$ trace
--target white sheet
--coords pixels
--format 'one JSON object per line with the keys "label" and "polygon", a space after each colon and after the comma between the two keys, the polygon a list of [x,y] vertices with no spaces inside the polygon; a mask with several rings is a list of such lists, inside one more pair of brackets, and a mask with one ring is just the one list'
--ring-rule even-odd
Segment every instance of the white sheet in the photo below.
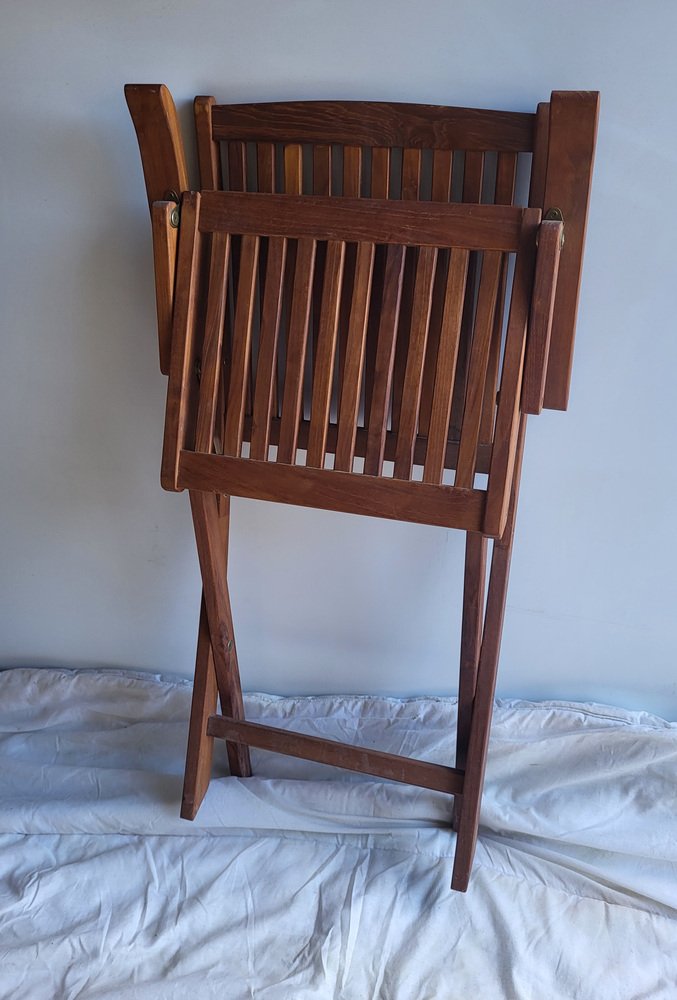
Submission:
{"label": "white sheet", "polygon": [[[587,704],[501,702],[495,713],[478,851],[468,894],[449,892],[454,836],[449,827],[450,800],[444,795],[254,751],[255,779],[226,778],[225,755],[195,824],[178,819],[190,684],[130,673],[18,669],[0,673],[0,996],[13,1000],[96,998],[263,1000],[330,998],[345,1000],[480,1000],[642,1000],[677,997],[677,727],[652,716]],[[248,696],[248,717],[442,762],[452,760],[455,705],[451,699],[287,698]]]}

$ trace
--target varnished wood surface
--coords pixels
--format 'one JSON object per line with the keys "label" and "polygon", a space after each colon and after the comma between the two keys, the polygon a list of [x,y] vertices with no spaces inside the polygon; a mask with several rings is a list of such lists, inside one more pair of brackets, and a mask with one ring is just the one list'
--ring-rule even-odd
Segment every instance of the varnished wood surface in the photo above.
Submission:
{"label": "varnished wood surface", "polygon": [[463,772],[456,768],[405,757],[368,748],[354,746],[324,738],[311,736],[258,723],[246,722],[214,714],[208,721],[207,730],[209,735],[234,741],[238,740],[247,745],[320,763],[432,789],[454,795],[461,792],[463,785]]}
{"label": "varnished wood surface", "polygon": [[518,250],[524,210],[516,207],[454,204],[434,205],[428,202],[402,202],[365,199],[341,199],[339,211],[333,199],[307,195],[299,196],[206,192],[202,196],[200,227],[205,233],[222,229],[230,232],[299,238],[423,246],[455,246],[481,250],[514,251]]}
{"label": "varnished wood surface", "polygon": [[179,487],[357,514],[476,531],[481,530],[484,517],[485,493],[480,490],[465,490],[386,478],[366,477],[360,474],[287,465],[184,451],[180,456],[178,482]]}
{"label": "varnished wood surface", "polygon": [[415,104],[359,101],[302,101],[231,105],[215,105],[213,112],[214,138],[248,141],[335,143],[351,146],[368,146],[484,150],[531,151],[533,144],[534,115],[530,113],[509,112]]}

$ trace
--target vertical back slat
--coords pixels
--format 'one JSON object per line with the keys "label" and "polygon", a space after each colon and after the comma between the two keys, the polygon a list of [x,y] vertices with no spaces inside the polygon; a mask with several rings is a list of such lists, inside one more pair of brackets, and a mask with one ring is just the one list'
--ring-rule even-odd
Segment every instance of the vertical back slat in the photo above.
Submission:
{"label": "vertical back slat", "polygon": [[441,484],[445,465],[445,458],[448,436],[452,397],[468,267],[468,251],[458,249],[451,252],[445,289],[441,329],[435,369],[435,376],[423,478],[426,483]]}
{"label": "vertical back slat", "polygon": [[402,165],[402,177],[401,196],[402,200],[418,200],[420,192],[421,162],[421,151],[417,149],[404,148],[403,152]]}
{"label": "vertical back slat", "polygon": [[[480,441],[490,443],[492,439],[496,404],[496,396],[503,326],[505,293],[507,277],[507,258],[503,258],[494,321],[494,328],[490,348],[480,430]],[[494,202],[498,205],[509,205],[513,203],[518,159],[517,154],[512,153],[498,152]]]}
{"label": "vertical back slat", "polygon": [[439,202],[449,202],[451,198],[451,194],[453,159],[453,155],[451,150],[434,149],[433,154],[431,194],[431,200]]}
{"label": "vertical back slat", "polygon": [[495,251],[486,251],[483,256],[475,322],[468,371],[466,398],[463,415],[456,474],[454,485],[463,488],[472,488],[474,477],[482,411],[482,405],[491,338],[503,255]]}
{"label": "vertical back slat", "polygon": [[397,438],[394,471],[395,478],[410,479],[414,452],[425,354],[437,257],[437,249],[433,247],[420,247],[418,255],[412,305],[410,335]]}
{"label": "vertical back slat", "polygon": [[258,236],[246,235],[241,238],[239,270],[235,308],[230,378],[224,436],[224,455],[239,457],[241,448],[245,409],[249,379],[254,298],[258,268],[259,240]]}
{"label": "vertical back slat", "polygon": [[292,300],[289,320],[285,374],[282,401],[280,432],[277,461],[286,464],[294,464],[296,454],[303,388],[303,382],[316,246],[315,239],[300,238],[297,245]]}
{"label": "vertical back slat", "polygon": [[324,466],[327,434],[330,416],[332,388],[337,339],[339,311],[345,254],[345,242],[329,241],[327,247],[317,343],[314,367],[310,425],[306,465],[319,469]]}
{"label": "vertical back slat", "polygon": [[388,147],[374,147],[372,151],[371,174],[371,197],[377,199],[387,199],[389,196],[390,150]]}
{"label": "vertical back slat", "polygon": [[327,196],[331,195],[332,191],[331,175],[332,171],[331,154],[331,146],[323,144],[318,144],[313,147],[313,191],[314,195]]}
{"label": "vertical back slat", "polygon": [[387,249],[376,349],[373,386],[369,403],[369,417],[364,474],[377,476],[381,475],[387,428],[388,409],[390,398],[397,331],[404,273],[405,250],[402,246],[390,245]]}
{"label": "vertical back slat", "polygon": [[284,147],[284,186],[286,194],[298,195],[302,194],[302,146],[299,144],[291,144]]}
{"label": "vertical back slat", "polygon": [[264,193],[274,193],[275,189],[275,147],[273,142],[259,142],[256,149],[257,155],[257,191]]}
{"label": "vertical back slat", "polygon": [[222,366],[222,351],[224,327],[227,275],[229,256],[230,238],[228,233],[219,232],[213,235],[212,241],[208,293],[205,323],[205,332],[202,350],[200,390],[196,432],[196,451],[211,453],[215,427],[216,409]]}
{"label": "vertical back slat", "polygon": [[197,96],[194,102],[194,114],[196,130],[198,161],[200,177],[200,187],[204,190],[218,190],[223,187],[219,143],[212,138],[212,108],[215,102],[213,97]]}
{"label": "vertical back slat", "polygon": [[228,166],[229,180],[228,189],[232,191],[246,192],[246,147],[244,142],[235,140],[228,142]]}
{"label": "vertical back slat", "polygon": [[360,383],[363,369],[365,345],[374,257],[375,244],[360,242],[357,247],[356,264],[342,384],[339,407],[338,432],[334,469],[352,472],[360,397]]}
{"label": "vertical back slat", "polygon": [[285,267],[287,240],[281,237],[271,237],[268,242],[265,278],[259,339],[259,347],[254,394],[250,457],[256,460],[267,460],[271,417],[275,398],[277,350],[281,312],[283,282]]}
{"label": "vertical back slat", "polygon": [[[451,427],[454,433],[459,433],[464,408],[468,361],[472,331],[475,287],[477,271],[477,253],[472,253],[469,260],[469,269],[466,287],[466,295],[457,363],[456,385],[452,402]],[[479,203],[481,199],[484,169],[484,153],[475,151],[466,151],[464,157],[462,199],[463,203]]]}
{"label": "vertical back slat", "polygon": [[359,198],[361,194],[362,162],[362,151],[361,147],[355,146],[345,146],[343,152],[343,197]]}

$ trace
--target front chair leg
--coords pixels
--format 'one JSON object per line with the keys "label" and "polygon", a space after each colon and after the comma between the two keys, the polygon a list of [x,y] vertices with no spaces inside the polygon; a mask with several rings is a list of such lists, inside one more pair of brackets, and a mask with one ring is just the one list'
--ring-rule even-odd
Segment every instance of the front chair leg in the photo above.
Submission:
{"label": "front chair leg", "polygon": [[205,795],[210,781],[213,756],[214,738],[207,734],[207,724],[209,716],[216,713],[217,708],[218,692],[205,605],[203,595],[201,603],[195,670],[181,810],[181,818],[194,820]]}
{"label": "front chair leg", "polygon": [[[226,554],[224,550],[223,535],[224,529],[220,519],[228,517],[227,509],[220,514],[216,494],[190,490],[190,499],[198,554],[203,584],[203,596],[210,639],[216,683],[224,716],[244,721],[244,710],[226,574]],[[226,742],[231,775],[245,777],[252,775],[249,748],[242,744]]]}

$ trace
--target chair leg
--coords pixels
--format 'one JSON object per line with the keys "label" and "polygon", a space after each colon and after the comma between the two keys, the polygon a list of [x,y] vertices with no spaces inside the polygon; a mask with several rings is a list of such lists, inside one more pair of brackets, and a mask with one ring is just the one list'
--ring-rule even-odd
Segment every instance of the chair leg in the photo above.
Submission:
{"label": "chair leg", "polygon": [[[473,532],[466,535],[463,608],[461,637],[457,729],[456,767],[465,769],[466,765],[473,703],[475,692],[482,636],[487,554],[487,537]],[[460,802],[454,799],[453,828],[457,831],[460,815]]]}
{"label": "chair leg", "polygon": [[526,419],[523,415],[520,423],[511,499],[507,523],[503,536],[494,543],[492,555],[486,608],[468,742],[463,794],[460,798],[457,839],[451,887],[459,892],[467,890],[476,845],[491,721],[512,551]]}
{"label": "chair leg", "polygon": [[[216,683],[224,716],[239,720],[244,720],[244,710],[226,574],[227,561],[223,536],[224,531],[223,520],[228,521],[227,505],[220,515],[216,494],[190,491],[190,500],[199,560],[203,583],[203,596],[210,637]],[[231,775],[246,777],[251,775],[249,748],[242,744],[226,742]]]}
{"label": "chair leg", "polygon": [[203,596],[201,604],[193,690],[182,800],[181,817],[190,820],[195,818],[209,785],[213,757],[214,737],[207,735],[207,724],[209,716],[217,711],[218,692],[205,605]]}

